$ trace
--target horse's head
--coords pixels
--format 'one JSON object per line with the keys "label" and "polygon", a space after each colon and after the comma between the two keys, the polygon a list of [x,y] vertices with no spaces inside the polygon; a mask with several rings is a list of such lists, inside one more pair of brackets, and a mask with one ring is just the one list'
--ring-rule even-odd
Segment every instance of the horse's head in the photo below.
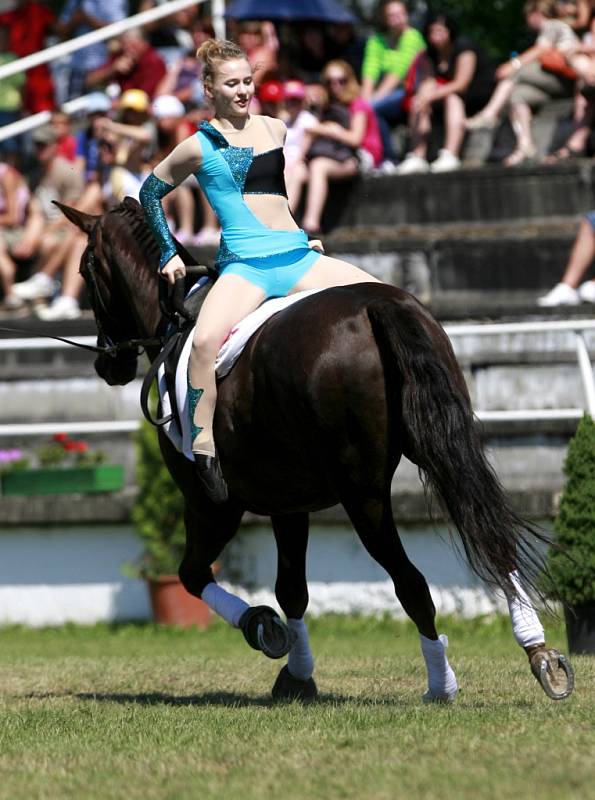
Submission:
{"label": "horse's head", "polygon": [[88,244],[81,259],[80,272],[85,281],[98,330],[98,347],[125,345],[110,354],[99,354],[95,361],[96,373],[110,385],[124,385],[136,377],[138,351],[135,347],[127,348],[125,343],[135,339],[155,336],[160,317],[157,295],[157,267],[159,250],[145,222],[139,204],[127,197],[118,207],[100,216],[91,215],[56,202],[67,218],[88,236]]}

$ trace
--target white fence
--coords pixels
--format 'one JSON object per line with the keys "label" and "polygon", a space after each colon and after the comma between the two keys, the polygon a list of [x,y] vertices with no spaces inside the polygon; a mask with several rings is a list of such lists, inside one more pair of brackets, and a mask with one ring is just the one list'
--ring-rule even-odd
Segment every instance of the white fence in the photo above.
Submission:
{"label": "white fence", "polygon": [[[65,42],[60,43],[36,53],[0,66],[0,81],[4,78],[27,71],[33,67],[56,60],[91,45],[117,36],[128,30],[141,27],[195,5],[201,5],[206,0],[171,0],[163,5],[137,14]],[[0,142],[45,124],[50,118],[50,112],[41,112],[0,128]],[[225,0],[213,0],[212,5],[214,27],[218,38],[225,38],[225,22],[224,18]],[[70,114],[84,108],[84,97],[64,103],[62,110]]]}
{"label": "white fence", "polygon": [[[496,422],[517,421],[521,422],[544,421],[579,420],[586,409],[595,419],[595,382],[585,335],[585,331],[595,331],[595,320],[572,320],[568,321],[554,321],[461,325],[446,326],[445,330],[451,339],[463,336],[477,336],[515,334],[564,333],[574,333],[577,361],[583,383],[585,398],[585,407],[548,409],[504,410],[500,411],[476,409],[476,416],[482,421]],[[0,425],[0,437],[52,435],[59,432],[80,434],[133,432],[139,428],[140,419],[118,421],[88,421],[60,423],[6,424]],[[69,347],[65,343],[48,339],[29,338],[25,339],[0,339],[0,351],[59,350]],[[95,344],[95,337],[87,336],[74,339],[81,344]]]}

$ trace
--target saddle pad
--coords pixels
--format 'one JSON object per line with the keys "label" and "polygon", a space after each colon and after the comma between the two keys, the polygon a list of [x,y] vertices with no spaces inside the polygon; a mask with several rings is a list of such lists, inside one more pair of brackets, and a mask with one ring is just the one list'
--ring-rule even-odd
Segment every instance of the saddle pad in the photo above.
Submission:
{"label": "saddle pad", "polygon": [[[241,354],[246,344],[253,334],[273,315],[306,297],[321,290],[315,289],[293,294],[285,297],[268,300],[237,324],[231,331],[219,351],[215,365],[217,378],[221,378],[228,374]],[[181,431],[177,420],[173,419],[163,426],[163,430],[177,450],[193,461],[187,393],[187,372],[193,337],[189,335],[182,350],[176,370],[175,384],[177,405],[181,418]],[[172,406],[166,382],[164,365],[161,365],[158,374],[158,385],[163,417],[171,414]]]}

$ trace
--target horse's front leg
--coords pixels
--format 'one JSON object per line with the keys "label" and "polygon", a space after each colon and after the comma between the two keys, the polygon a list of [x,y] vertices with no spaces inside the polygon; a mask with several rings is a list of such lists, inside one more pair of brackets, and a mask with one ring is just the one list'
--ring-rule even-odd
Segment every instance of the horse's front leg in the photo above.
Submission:
{"label": "horse's front leg", "polygon": [[572,666],[565,656],[554,649],[546,647],[544,629],[529,597],[520,583],[517,575],[514,571],[510,576],[517,593],[507,595],[507,599],[515,640],[527,652],[532,672],[548,696],[555,700],[564,699],[570,695],[574,686],[574,676]]}
{"label": "horse's front leg", "polygon": [[314,660],[310,646],[307,628],[303,618],[309,601],[306,577],[306,554],[308,541],[309,521],[306,512],[288,515],[272,516],[272,523],[278,550],[278,569],[275,589],[277,601],[287,618],[287,625],[294,639],[289,653],[287,665],[282,668],[272,690],[273,698],[277,700],[289,700],[296,699],[309,703],[317,697],[317,689],[312,676],[314,668]]}

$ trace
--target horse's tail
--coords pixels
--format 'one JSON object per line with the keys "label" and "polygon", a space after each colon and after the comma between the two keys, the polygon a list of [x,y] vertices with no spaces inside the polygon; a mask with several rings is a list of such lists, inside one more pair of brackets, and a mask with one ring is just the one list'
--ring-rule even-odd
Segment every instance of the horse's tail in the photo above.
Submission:
{"label": "horse's tail", "polygon": [[526,584],[541,595],[535,580],[544,568],[539,543],[548,541],[546,536],[528,524],[513,511],[501,485],[485,456],[464,380],[448,339],[441,326],[412,298],[399,301],[384,299],[372,302],[368,307],[368,314],[387,372],[397,364],[402,382],[402,415],[406,438],[405,455],[418,466],[425,487],[432,490],[456,527],[469,564],[477,575],[509,593],[515,591],[509,576],[516,569]]}

